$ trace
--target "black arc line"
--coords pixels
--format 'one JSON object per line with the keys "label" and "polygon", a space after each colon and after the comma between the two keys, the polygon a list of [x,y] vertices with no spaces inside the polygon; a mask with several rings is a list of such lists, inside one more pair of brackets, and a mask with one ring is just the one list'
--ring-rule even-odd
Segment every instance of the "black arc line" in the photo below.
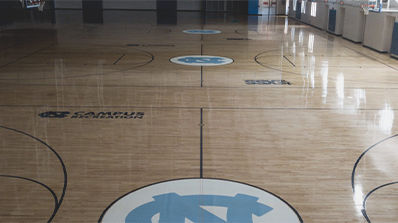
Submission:
{"label": "black arc line", "polygon": [[374,144],[362,153],[357,160],[354,165],[351,176],[351,184],[353,192],[355,193],[355,175],[356,169],[360,161],[367,152],[368,152],[376,146],[380,144],[385,141],[386,141],[390,139],[398,136],[398,134],[394,134],[396,135],[391,136],[380,141]]}
{"label": "black arc line", "polygon": [[0,69],[14,63],[26,58],[42,51],[50,48],[56,45],[58,45],[58,43],[53,43],[55,44],[51,44],[51,45],[41,49],[34,52],[21,57],[6,64],[0,66]]}
{"label": "black arc line", "polygon": [[[37,184],[47,189],[52,195],[54,199],[55,203],[53,213],[56,212],[56,209],[58,205],[58,199],[55,193],[51,188],[44,184],[38,181],[31,179],[23,177],[8,175],[0,175],[0,177],[9,178],[19,179],[29,181]],[[52,218],[51,218],[47,221],[50,222],[51,222]]]}
{"label": "black arc line", "polygon": [[[63,161],[57,152],[51,147],[47,144],[41,140],[31,135],[21,131],[7,127],[3,126],[0,126],[0,128],[1,128],[13,131],[29,137],[36,140],[41,143],[53,152],[56,156],[60,162],[63,170],[64,176],[64,184],[62,193],[60,199],[59,199],[57,204],[54,209],[54,211],[50,218],[48,222],[51,222],[55,216],[59,209],[62,203],[66,192],[67,184],[67,173],[66,168]],[[42,184],[38,182],[38,183],[42,185]]]}
{"label": "black arc line", "polygon": [[[151,59],[145,62],[139,63],[136,64],[142,64],[131,68],[129,68],[115,71],[111,71],[99,74],[87,74],[74,76],[62,77],[58,77],[44,78],[46,77],[40,78],[32,78],[12,79],[7,79],[1,78],[0,80],[14,81],[27,80],[55,80],[62,79],[77,78],[93,76],[106,75],[112,74],[115,73],[128,71],[136,69],[147,65],[153,61],[154,59],[154,55],[149,52],[143,50],[135,49],[135,50],[143,52],[149,54],[144,56],[147,57],[149,57]],[[1,69],[1,65],[0,67]]]}
{"label": "black arc line", "polygon": [[[268,65],[262,63],[258,61],[258,59],[263,58],[259,56],[261,56],[261,55],[271,51],[266,51],[264,52],[262,52],[256,55],[254,59],[256,63],[262,66],[271,70],[280,72],[283,74],[287,74],[300,75],[300,76],[303,74],[294,72],[288,71],[283,71],[282,69],[274,68]],[[351,83],[369,83],[371,82],[365,81],[348,80],[344,80]],[[385,84],[394,84],[396,83],[378,82],[372,82],[370,83]],[[336,78],[332,78],[328,77],[328,79],[332,80],[336,80]],[[277,50],[272,50],[272,51],[276,51]],[[318,79],[318,76],[317,77]]]}
{"label": "black arc line", "polygon": [[374,192],[384,187],[395,184],[398,184],[398,181],[394,181],[396,182],[391,182],[380,186],[375,188],[368,193],[365,197],[362,205],[363,207],[363,209],[361,211],[363,215],[367,221],[368,223],[372,223],[371,222],[367,214],[366,209],[366,202],[370,195]]}
{"label": "black arc line", "polygon": [[[398,136],[398,134],[395,134],[378,142],[374,144],[362,153],[359,157],[354,165],[351,176],[351,186],[354,194],[355,196],[355,175],[356,169],[360,161],[364,156],[365,154],[378,145],[390,139],[394,138]],[[362,214],[368,223],[372,223],[371,222],[366,212],[366,202],[369,196],[375,191],[383,187],[393,184],[398,183],[398,182],[394,182],[386,184],[385,184],[374,189],[367,194],[364,199],[362,205],[362,211],[361,209]]]}

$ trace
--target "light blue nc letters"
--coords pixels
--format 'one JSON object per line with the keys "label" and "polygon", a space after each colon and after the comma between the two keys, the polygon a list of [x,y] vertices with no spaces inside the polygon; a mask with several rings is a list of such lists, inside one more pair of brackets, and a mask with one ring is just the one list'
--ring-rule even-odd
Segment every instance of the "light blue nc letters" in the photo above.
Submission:
{"label": "light blue nc letters", "polygon": [[[125,220],[126,223],[151,223],[151,219],[155,214],[160,213],[159,223],[184,223],[186,218],[195,223],[205,222],[208,223],[253,223],[252,215],[261,216],[273,210],[273,208],[257,202],[259,198],[252,196],[242,194],[238,194],[234,197],[211,195],[193,195],[181,196],[175,193],[162,194],[154,197],[155,201],[144,204],[131,211],[127,216]],[[201,206],[212,206],[227,207],[227,222],[200,207]]]}

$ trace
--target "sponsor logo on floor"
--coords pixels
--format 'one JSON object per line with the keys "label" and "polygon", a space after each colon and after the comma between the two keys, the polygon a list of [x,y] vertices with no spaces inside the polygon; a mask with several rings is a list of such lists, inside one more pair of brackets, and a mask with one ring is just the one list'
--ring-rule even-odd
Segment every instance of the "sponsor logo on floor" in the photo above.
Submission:
{"label": "sponsor logo on floor", "polygon": [[82,119],[142,119],[144,115],[144,112],[113,112],[107,111],[103,112],[83,111],[74,112],[74,113],[67,111],[49,111],[38,114],[42,118],[61,118]]}
{"label": "sponsor logo on floor", "polygon": [[238,41],[247,40],[253,40],[249,38],[225,38],[228,40],[240,40]]}
{"label": "sponsor logo on floor", "polygon": [[291,83],[285,80],[266,80],[262,79],[264,80],[244,80],[247,85],[291,85]]}
{"label": "sponsor logo on floor", "polygon": [[175,45],[173,44],[126,44],[126,46],[141,47],[175,47]]}

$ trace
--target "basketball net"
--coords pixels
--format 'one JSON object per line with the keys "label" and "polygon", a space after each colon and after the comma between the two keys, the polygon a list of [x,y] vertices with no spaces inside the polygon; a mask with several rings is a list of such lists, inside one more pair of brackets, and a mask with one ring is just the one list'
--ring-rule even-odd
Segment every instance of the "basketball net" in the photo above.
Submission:
{"label": "basketball net", "polygon": [[364,14],[364,15],[368,15],[369,13],[370,8],[374,9],[375,6],[373,5],[361,5],[362,10],[363,8]]}

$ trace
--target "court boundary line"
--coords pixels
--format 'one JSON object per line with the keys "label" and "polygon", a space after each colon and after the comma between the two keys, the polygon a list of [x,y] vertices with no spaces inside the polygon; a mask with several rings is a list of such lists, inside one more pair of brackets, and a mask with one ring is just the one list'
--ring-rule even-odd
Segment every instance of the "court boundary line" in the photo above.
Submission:
{"label": "court boundary line", "polygon": [[377,59],[363,53],[353,49],[347,46],[342,44],[343,47],[344,45],[344,47],[353,51],[359,54],[364,56],[365,57],[369,58],[377,62],[390,68],[396,71],[398,71],[398,68],[396,68],[385,63],[380,61]]}
{"label": "court boundary line", "polygon": [[[89,74],[85,74],[76,76],[62,77],[40,78],[30,78],[12,79],[8,79],[0,78],[0,81],[19,81],[24,80],[24,81],[28,80],[30,81],[47,80],[51,80],[68,79],[72,79],[85,77],[98,76],[103,76],[116,73],[121,73],[117,75],[123,75],[123,72],[132,70],[137,69],[141,67],[143,67],[153,62],[154,58],[153,54],[147,51],[139,49],[134,49],[134,50],[143,52],[148,54],[151,59],[145,62],[139,63],[134,67],[115,71],[111,71],[98,74],[99,73]],[[0,70],[2,67],[4,66],[0,66]],[[55,45],[59,44],[57,43],[58,44],[53,44]]]}
{"label": "court boundary line", "polygon": [[[279,85],[275,86],[269,85],[256,85],[256,87],[249,86],[247,87],[237,87],[211,86],[207,86],[204,88],[219,89],[252,89],[250,90],[257,89],[281,89],[285,90],[290,89],[302,89],[302,86],[291,86],[293,85],[285,86]],[[105,87],[112,88],[110,87],[123,88],[202,88],[195,86],[150,86],[128,85],[101,85],[101,87]],[[0,86],[33,86],[31,87],[38,86],[46,86],[53,87],[53,84],[14,84],[12,83],[8,84],[4,83],[0,83]],[[388,90],[393,90],[398,89],[398,87],[393,88],[391,87],[382,88],[372,87],[344,87],[344,89],[358,89],[377,90],[381,89]],[[97,88],[99,85],[61,85],[64,87],[92,87]],[[384,84],[397,85],[398,83],[392,82],[390,83],[381,83]],[[322,87],[310,87],[313,89],[325,89]],[[327,89],[335,89],[335,87],[327,87]],[[344,80],[348,82],[350,80]]]}
{"label": "court boundary line", "polygon": [[282,56],[294,67],[295,67],[297,66],[284,55]]}
{"label": "court boundary line", "polygon": [[[180,109],[193,110],[201,108],[205,110],[292,110],[325,111],[379,111],[381,108],[356,108],[358,109],[350,108],[282,108],[278,107],[272,108],[248,108],[236,107],[238,108],[228,107],[223,108],[221,107],[200,107],[202,106],[196,107],[166,107],[144,106],[89,106],[85,105],[77,106],[70,106],[42,105],[0,105],[0,107],[5,107],[5,108],[9,107],[34,108],[96,108],[119,109],[139,109],[137,108],[144,109]],[[390,109],[394,111],[398,110],[398,109]]]}
{"label": "court boundary line", "polygon": [[26,55],[14,60],[3,65],[0,65],[0,69],[1,69],[9,65],[19,61],[26,58],[31,56],[35,54],[40,52],[41,51],[48,49],[59,44],[58,42],[56,43],[54,43],[49,46],[46,47],[36,51],[32,53]]}

